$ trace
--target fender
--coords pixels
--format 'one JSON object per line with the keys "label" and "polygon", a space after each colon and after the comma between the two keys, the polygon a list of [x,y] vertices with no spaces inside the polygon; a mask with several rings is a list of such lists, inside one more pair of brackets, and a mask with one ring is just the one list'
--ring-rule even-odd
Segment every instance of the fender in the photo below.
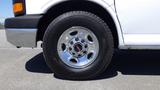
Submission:
{"label": "fender", "polygon": [[[42,14],[46,13],[49,9],[55,5],[56,5],[65,1],[69,1],[67,0],[39,0],[39,1],[38,5],[34,4],[38,2],[35,0],[26,0],[26,13],[29,14]],[[97,4],[104,8],[111,16],[115,23],[117,29],[118,37],[119,41],[118,39],[119,47],[125,46],[124,45],[124,43],[122,30],[117,16],[114,3],[114,0],[87,0],[89,1]],[[31,6],[32,8],[34,5],[34,7],[31,11]]]}

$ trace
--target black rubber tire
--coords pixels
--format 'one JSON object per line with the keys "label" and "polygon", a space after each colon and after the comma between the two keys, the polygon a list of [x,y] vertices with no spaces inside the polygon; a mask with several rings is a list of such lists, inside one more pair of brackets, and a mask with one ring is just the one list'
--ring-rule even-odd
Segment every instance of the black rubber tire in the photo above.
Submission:
{"label": "black rubber tire", "polygon": [[[81,80],[88,79],[92,79],[105,70],[109,64],[111,60],[113,53],[114,46],[113,39],[111,32],[106,23],[101,19],[97,16],[91,13],[82,11],[71,11],[73,12],[68,12],[62,15],[61,15],[51,22],[46,31],[43,40],[43,51],[46,62],[51,69],[54,73],[55,74],[61,77],[68,79]],[[99,53],[96,59],[93,63],[88,66],[84,68],[78,69],[71,67],[68,66],[62,62],[58,54],[57,50],[57,46],[58,40],[63,32],[69,28],[73,27],[71,26],[80,26],[85,27],[89,29],[94,33],[97,38],[99,42]]]}

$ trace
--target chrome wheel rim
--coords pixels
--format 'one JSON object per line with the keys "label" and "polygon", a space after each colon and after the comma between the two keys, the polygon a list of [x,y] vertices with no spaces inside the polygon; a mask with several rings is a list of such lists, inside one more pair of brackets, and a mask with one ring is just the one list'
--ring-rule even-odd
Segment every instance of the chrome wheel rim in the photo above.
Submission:
{"label": "chrome wheel rim", "polygon": [[86,67],[95,61],[98,55],[99,51],[99,43],[97,38],[93,32],[87,28],[79,26],[74,26],[64,31],[60,37],[58,41],[57,48],[58,54],[63,63],[64,63],[69,66],[75,68],[82,68]]}

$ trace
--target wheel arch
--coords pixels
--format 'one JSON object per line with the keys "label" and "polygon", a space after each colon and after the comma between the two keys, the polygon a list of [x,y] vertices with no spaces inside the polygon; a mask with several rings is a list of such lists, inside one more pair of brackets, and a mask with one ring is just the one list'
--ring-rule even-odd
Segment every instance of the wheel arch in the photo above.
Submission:
{"label": "wheel arch", "polygon": [[85,11],[90,12],[98,16],[106,22],[111,30],[114,40],[114,44],[115,48],[119,48],[118,47],[120,43],[121,41],[122,43],[121,35],[123,35],[118,33],[121,33],[121,30],[119,30],[120,26],[117,26],[118,19],[116,23],[115,21],[116,17],[116,13],[113,19],[113,17],[109,12],[109,11],[102,6],[97,3],[90,1],[76,0],[72,0],[70,1],[64,1],[55,5],[54,4],[51,8],[50,7],[40,20],[38,26],[38,30],[36,40],[39,41],[43,40],[43,38],[45,31],[50,23],[57,17],[62,14],[70,11]]}

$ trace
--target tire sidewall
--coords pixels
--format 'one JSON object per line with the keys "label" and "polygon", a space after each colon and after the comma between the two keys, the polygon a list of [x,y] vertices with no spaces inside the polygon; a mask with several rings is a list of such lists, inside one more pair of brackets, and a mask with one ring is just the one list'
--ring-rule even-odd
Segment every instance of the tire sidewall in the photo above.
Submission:
{"label": "tire sidewall", "polygon": [[[43,47],[44,55],[46,59],[46,62],[49,66],[55,73],[55,74],[62,75],[67,75],[70,77],[86,77],[86,76],[90,77],[95,75],[95,74],[100,72],[103,68],[109,64],[112,56],[113,50],[113,42],[111,34],[109,30],[109,29],[105,23],[103,23],[101,19],[97,17],[96,18],[90,15],[82,13],[83,14],[79,14],[73,13],[71,14],[66,14],[59,17],[53,21],[52,22],[48,27],[44,37],[44,43]],[[88,66],[84,68],[78,69],[70,67],[62,62],[58,54],[57,47],[58,41],[62,33],[69,28],[73,27],[74,26],[81,26],[89,29],[94,33],[97,38],[99,42],[99,53],[96,59],[93,63]]]}

